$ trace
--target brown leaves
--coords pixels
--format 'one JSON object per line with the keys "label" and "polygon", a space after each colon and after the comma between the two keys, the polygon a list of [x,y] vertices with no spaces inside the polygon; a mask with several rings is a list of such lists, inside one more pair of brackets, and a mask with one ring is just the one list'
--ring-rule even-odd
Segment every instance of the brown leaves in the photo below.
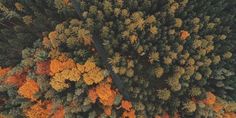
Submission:
{"label": "brown leaves", "polygon": [[50,61],[44,61],[40,62],[37,62],[36,65],[37,69],[36,70],[36,74],[44,74],[48,75],[50,72]]}
{"label": "brown leaves", "polygon": [[19,87],[25,82],[26,78],[26,73],[24,72],[22,73],[17,73],[11,76],[6,78],[4,81],[4,83],[10,85],[14,85],[18,87]]}

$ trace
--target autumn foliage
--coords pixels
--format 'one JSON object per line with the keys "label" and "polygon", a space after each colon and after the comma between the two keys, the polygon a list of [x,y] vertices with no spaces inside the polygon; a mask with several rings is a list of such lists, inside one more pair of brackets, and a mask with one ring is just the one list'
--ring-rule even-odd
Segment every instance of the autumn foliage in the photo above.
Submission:
{"label": "autumn foliage", "polygon": [[213,93],[209,92],[207,92],[207,96],[206,99],[203,100],[204,103],[208,105],[211,105],[215,103],[216,101],[216,97]]}
{"label": "autumn foliage", "polygon": [[65,116],[65,110],[63,106],[59,107],[53,115],[52,118],[64,118]]}
{"label": "autumn foliage", "polygon": [[48,75],[50,72],[50,61],[41,61],[43,62],[38,62],[37,61],[36,66],[37,70],[36,68],[36,74],[44,74]]}
{"label": "autumn foliage", "polygon": [[77,82],[79,81],[82,76],[84,81],[87,85],[97,84],[103,80],[104,78],[103,71],[101,68],[97,67],[95,63],[91,60],[90,59],[85,62],[86,63],[82,65],[80,64],[76,64],[72,59],[68,59],[64,62],[62,62],[56,59],[55,59],[51,61],[50,65],[51,71],[51,75],[53,75],[53,77],[50,83],[53,88],[58,91],[62,90],[62,89],[70,87],[68,86],[70,85],[64,82],[67,80]]}
{"label": "autumn foliage", "polygon": [[107,83],[101,83],[97,86],[96,91],[96,92],[98,96],[99,100],[103,105],[108,106],[112,106],[114,102],[116,94],[116,93],[115,91],[111,89],[111,84]]}
{"label": "autumn foliage", "polygon": [[122,108],[123,108],[128,111],[130,111],[132,107],[132,105],[130,101],[122,100],[121,104]]}
{"label": "autumn foliage", "polygon": [[235,10],[236,0],[118,0],[5,0],[1,0],[0,5],[0,100],[0,117],[19,118],[23,117],[30,118],[113,118],[203,118],[236,118],[235,67],[235,43],[234,38],[235,28]]}
{"label": "autumn foliage", "polygon": [[188,32],[184,30],[183,29],[180,33],[180,38],[181,40],[185,40],[190,36],[189,32]]}
{"label": "autumn foliage", "polygon": [[29,108],[24,110],[25,114],[28,118],[49,118],[49,117],[51,113],[52,108],[52,104],[51,103],[47,101],[48,102],[44,102],[38,101],[38,102]]}
{"label": "autumn foliage", "polygon": [[7,77],[4,81],[4,83],[8,84],[9,85],[14,85],[18,87],[19,87],[25,82],[26,78],[26,73],[24,72],[20,73],[17,73],[11,76]]}
{"label": "autumn foliage", "polygon": [[51,59],[50,65],[50,69],[51,75],[55,75],[54,74],[66,69],[70,69],[76,66],[75,62],[71,59],[65,60],[66,61],[61,61],[57,59],[53,59],[52,61]]}
{"label": "autumn foliage", "polygon": [[9,68],[0,68],[0,77],[2,77],[7,74],[8,70],[9,72],[11,68],[7,67]]}
{"label": "autumn foliage", "polygon": [[20,87],[18,91],[19,95],[20,95],[33,101],[37,99],[33,96],[39,91],[39,87],[37,83],[33,80],[28,78],[27,80],[26,78],[26,82]]}
{"label": "autumn foliage", "polygon": [[129,110],[131,111],[127,111],[123,112],[122,117],[123,118],[136,118],[135,111],[134,109]]}
{"label": "autumn foliage", "polygon": [[89,89],[88,94],[88,96],[93,103],[95,103],[97,98],[98,98],[98,96],[96,92],[96,89],[92,88],[93,89]]}

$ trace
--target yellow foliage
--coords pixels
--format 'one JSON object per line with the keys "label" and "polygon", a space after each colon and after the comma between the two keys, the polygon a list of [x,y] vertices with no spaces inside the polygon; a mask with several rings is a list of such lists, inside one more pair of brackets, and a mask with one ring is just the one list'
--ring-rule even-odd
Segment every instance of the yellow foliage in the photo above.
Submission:
{"label": "yellow foliage", "polygon": [[154,35],[158,33],[158,30],[156,26],[152,26],[149,31]]}
{"label": "yellow foliage", "polygon": [[57,46],[59,45],[57,40],[56,39],[58,35],[59,34],[55,31],[51,31],[53,32],[50,32],[48,36],[50,40],[51,45],[52,43],[53,48],[59,47]]}
{"label": "yellow foliage", "polygon": [[52,79],[50,82],[50,84],[52,87],[53,88],[58,91],[59,91],[65,88],[68,88],[69,86],[70,85],[66,84],[64,79],[61,80],[61,78],[55,78],[57,79]]}
{"label": "yellow foliage", "polygon": [[85,70],[85,72],[89,72],[90,71],[96,67],[96,64],[91,60],[93,59],[89,59],[85,62],[84,66]]}
{"label": "yellow foliage", "polygon": [[53,88],[58,91],[69,87],[69,85],[65,83],[65,80],[75,81],[79,81],[81,76],[80,70],[79,72],[75,66],[75,68],[63,70],[62,72],[58,73],[56,73],[53,77],[53,78],[50,83]]}
{"label": "yellow foliage", "polygon": [[136,27],[142,30],[144,29],[144,24],[145,22],[143,18],[138,18],[136,22],[135,23]]}
{"label": "yellow foliage", "polygon": [[78,37],[83,40],[79,40],[85,44],[83,45],[91,45],[92,41],[92,35],[91,35],[89,30],[83,29],[79,29],[78,33]]}
{"label": "yellow foliage", "polygon": [[83,75],[84,81],[87,85],[92,85],[90,84],[96,83],[96,84],[103,80],[104,78],[103,71],[99,68],[97,67],[95,68],[87,73],[86,73]]}
{"label": "yellow foliage", "polygon": [[58,91],[62,90],[62,89],[70,87],[68,86],[70,85],[65,83],[66,80],[75,81],[79,81],[82,76],[84,81],[87,85],[91,85],[95,83],[98,83],[104,79],[103,71],[98,67],[97,67],[95,63],[90,59],[87,60],[84,65],[76,64],[75,64],[73,60],[69,59],[64,62],[62,62],[56,59],[55,59],[51,61],[51,66],[50,64],[51,71],[53,74],[54,75],[50,83],[53,88]]}
{"label": "yellow foliage", "polygon": [[131,43],[132,44],[133,44],[137,42],[138,38],[136,35],[131,35],[130,37],[129,35],[129,39]]}
{"label": "yellow foliage", "polygon": [[155,67],[155,72],[154,72],[156,77],[159,78],[164,74],[164,69],[161,67],[157,67],[156,69]]}
{"label": "yellow foliage", "polygon": [[180,18],[175,18],[175,23],[176,21],[175,26],[176,27],[180,28],[182,26],[183,22]]}
{"label": "yellow foliage", "polygon": [[195,102],[193,101],[189,101],[185,103],[184,104],[183,108],[187,110],[187,112],[192,112],[196,111],[196,109],[197,107]]}
{"label": "yellow foliage", "polygon": [[20,3],[16,2],[15,5],[15,6],[18,11],[22,11],[24,8],[24,6]]}
{"label": "yellow foliage", "polygon": [[150,17],[149,15],[145,21],[146,23],[151,24],[156,22],[156,19],[154,15],[151,15]]}
{"label": "yellow foliage", "polygon": [[28,109],[24,110],[25,114],[27,118],[49,118],[49,117],[51,113],[51,103],[46,102],[42,102],[40,101],[38,102],[32,106]]}
{"label": "yellow foliage", "polygon": [[23,18],[23,22],[27,25],[31,24],[33,21],[32,16],[26,15],[28,16],[21,17]]}

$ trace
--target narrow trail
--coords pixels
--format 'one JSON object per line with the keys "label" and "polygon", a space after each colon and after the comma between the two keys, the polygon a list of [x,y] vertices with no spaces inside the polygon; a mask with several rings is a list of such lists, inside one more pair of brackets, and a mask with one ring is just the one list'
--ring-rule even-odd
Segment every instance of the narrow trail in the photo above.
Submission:
{"label": "narrow trail", "polygon": [[[99,33],[98,31],[100,30],[94,30],[93,34],[93,38],[92,39],[95,47],[103,63],[110,73],[110,74],[112,78],[113,84],[114,82],[115,87],[117,87],[119,91],[124,97],[125,99],[129,100],[130,98],[130,97],[124,87],[124,83],[118,75],[114,73],[114,71],[112,69],[112,65],[108,63],[108,56],[105,50],[102,46],[101,40],[99,38]],[[79,4],[75,1],[77,0],[71,0],[72,4],[76,11],[79,16],[80,16],[80,9]]]}

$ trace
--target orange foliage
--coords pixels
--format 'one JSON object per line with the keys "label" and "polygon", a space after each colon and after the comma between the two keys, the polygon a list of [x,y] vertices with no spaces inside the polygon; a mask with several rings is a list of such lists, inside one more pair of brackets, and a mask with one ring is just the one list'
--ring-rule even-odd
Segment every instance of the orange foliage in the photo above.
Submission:
{"label": "orange foliage", "polygon": [[43,46],[45,46],[47,48],[51,47],[51,43],[48,37],[44,37],[42,42]]}
{"label": "orange foliage", "polygon": [[42,102],[40,101],[38,102],[32,106],[28,109],[24,110],[25,114],[27,117],[28,118],[49,118],[49,117],[51,113],[52,104],[49,102]]}
{"label": "orange foliage", "polygon": [[70,69],[76,67],[76,65],[73,59],[68,59],[67,61],[60,63],[63,65],[61,65],[64,71],[65,68],[66,69]]}
{"label": "orange foliage", "polygon": [[55,40],[58,34],[56,31],[52,31],[54,32],[50,32],[48,36],[50,40]]}
{"label": "orange foliage", "polygon": [[104,107],[104,112],[107,116],[111,116],[112,112],[112,107],[110,106],[106,106],[108,107]]}
{"label": "orange foliage", "polygon": [[111,84],[112,82],[112,78],[110,77],[108,77],[106,81],[106,82]]}
{"label": "orange foliage", "polygon": [[63,0],[63,1],[66,6],[69,2],[69,0]]}
{"label": "orange foliage", "polygon": [[123,118],[136,118],[135,111],[134,109],[129,110],[131,111],[127,111],[123,112],[122,117]]}
{"label": "orange foliage", "polygon": [[131,111],[129,110],[133,107],[132,106],[131,102],[124,100],[122,100],[121,105],[121,107],[128,111]]}
{"label": "orange foliage", "polygon": [[213,105],[213,109],[216,113],[217,112],[221,111],[224,107],[224,106],[219,104],[215,104]]}
{"label": "orange foliage", "polygon": [[1,114],[0,113],[0,118],[6,118],[6,116],[5,116]]}
{"label": "orange foliage", "polygon": [[186,40],[190,35],[187,31],[181,30],[180,33],[180,39],[182,40]]}
{"label": "orange foliage", "polygon": [[52,59],[54,60],[51,60],[50,65],[50,71],[51,73],[49,74],[53,75],[54,75],[54,74],[66,69],[70,69],[75,67],[76,66],[75,62],[71,59],[65,60],[67,61],[62,62],[56,59]]}
{"label": "orange foliage", "polygon": [[18,93],[19,94],[24,97],[32,100],[33,101],[37,99],[33,96],[39,91],[39,86],[38,85],[35,81],[31,79],[27,79],[25,83],[19,88]]}
{"label": "orange foliage", "polygon": [[96,89],[96,92],[98,96],[101,103],[106,106],[112,106],[114,102],[116,94],[116,93],[115,91],[111,89],[111,85],[107,83],[101,83],[101,85],[100,83]]}
{"label": "orange foliage", "polygon": [[26,79],[26,73],[18,73],[14,75],[9,77],[4,80],[4,83],[11,85],[14,85],[18,87],[22,86]]}
{"label": "orange foliage", "polygon": [[156,114],[155,118],[161,118],[161,116],[157,115]]}
{"label": "orange foliage", "polygon": [[63,107],[61,106],[54,114],[51,118],[64,118],[65,116],[65,111]]}
{"label": "orange foliage", "polygon": [[[169,114],[166,112],[162,115],[163,116],[157,115],[156,114],[155,118],[170,118]],[[176,112],[173,118],[180,118],[180,115]]]}
{"label": "orange foliage", "polygon": [[10,70],[12,68],[7,67],[9,68],[4,68],[0,69],[0,77],[2,77],[6,75]]}
{"label": "orange foliage", "polygon": [[88,95],[90,99],[93,103],[95,103],[97,98],[98,98],[97,94],[95,89],[91,89],[88,91]]}
{"label": "orange foliage", "polygon": [[36,69],[36,74],[49,74],[50,70],[49,64],[50,66],[50,61],[41,61],[43,62],[38,62],[36,63],[37,71]]}
{"label": "orange foliage", "polygon": [[174,116],[174,118],[181,118],[179,113],[177,111]]}
{"label": "orange foliage", "polygon": [[169,114],[166,112],[162,115],[162,118],[170,118]]}
{"label": "orange foliage", "polygon": [[61,67],[60,69],[61,65],[61,62],[59,60],[55,59],[53,59],[52,61],[51,59],[50,67],[50,71],[52,75],[56,73],[61,71]]}
{"label": "orange foliage", "polygon": [[236,113],[230,112],[229,113],[225,113],[223,116],[223,118],[236,118]]}
{"label": "orange foliage", "polygon": [[207,92],[207,96],[206,99],[203,100],[204,103],[208,105],[213,105],[216,101],[216,97],[213,93],[209,92]]}

